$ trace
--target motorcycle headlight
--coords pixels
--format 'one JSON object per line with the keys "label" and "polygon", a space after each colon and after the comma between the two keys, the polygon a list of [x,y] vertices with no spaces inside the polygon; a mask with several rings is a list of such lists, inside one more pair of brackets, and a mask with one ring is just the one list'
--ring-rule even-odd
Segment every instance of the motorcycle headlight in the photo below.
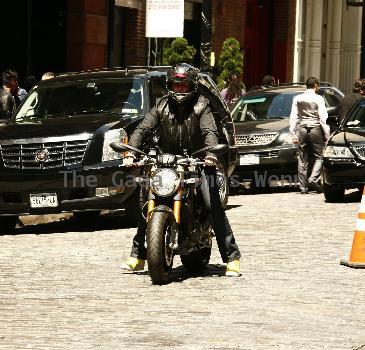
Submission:
{"label": "motorcycle headlight", "polygon": [[151,188],[154,193],[159,196],[166,197],[171,195],[178,190],[180,183],[179,178],[180,180],[179,174],[175,170],[171,169],[158,169],[155,173],[151,179]]}
{"label": "motorcycle headlight", "polygon": [[351,152],[348,147],[342,146],[327,146],[325,149],[324,153],[324,157],[329,158],[354,158],[354,156]]}
{"label": "motorcycle headlight", "polygon": [[103,150],[102,157],[102,161],[108,161],[112,160],[121,159],[123,158],[123,153],[115,152],[110,146],[111,142],[121,143],[127,143],[128,141],[128,137],[126,131],[123,129],[113,129],[115,130],[110,130],[105,133],[104,138]]}

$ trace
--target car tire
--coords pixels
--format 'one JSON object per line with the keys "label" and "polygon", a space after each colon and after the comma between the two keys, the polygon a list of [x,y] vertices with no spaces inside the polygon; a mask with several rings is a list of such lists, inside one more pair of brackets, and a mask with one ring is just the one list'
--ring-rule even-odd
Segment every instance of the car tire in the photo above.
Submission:
{"label": "car tire", "polygon": [[1,230],[0,235],[3,235],[7,233],[12,232],[15,228],[18,222],[18,216],[9,216],[5,217],[1,217],[0,220],[0,224]]}
{"label": "car tire", "polygon": [[344,199],[345,189],[341,187],[326,185],[328,184],[323,184],[323,190],[326,201],[327,202],[331,203],[342,202]]}

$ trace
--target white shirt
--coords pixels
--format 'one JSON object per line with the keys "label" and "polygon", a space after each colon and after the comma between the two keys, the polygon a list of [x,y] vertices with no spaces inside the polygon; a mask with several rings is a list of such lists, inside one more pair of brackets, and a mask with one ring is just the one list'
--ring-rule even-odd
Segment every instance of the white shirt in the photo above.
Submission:
{"label": "white shirt", "polygon": [[330,137],[330,127],[326,123],[328,116],[327,110],[325,104],[324,98],[320,95],[316,94],[315,89],[307,89],[305,92],[294,97],[290,117],[290,133],[295,134],[300,126],[305,127],[310,127],[321,126],[324,133],[325,141]]}

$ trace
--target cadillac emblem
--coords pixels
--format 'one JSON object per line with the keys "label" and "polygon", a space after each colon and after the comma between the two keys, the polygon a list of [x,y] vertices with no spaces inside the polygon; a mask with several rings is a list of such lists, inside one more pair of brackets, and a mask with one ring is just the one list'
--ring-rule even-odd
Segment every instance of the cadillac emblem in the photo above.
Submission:
{"label": "cadillac emblem", "polygon": [[46,161],[49,157],[49,151],[46,149],[39,149],[41,150],[37,150],[35,154],[35,160],[38,162],[42,163]]}

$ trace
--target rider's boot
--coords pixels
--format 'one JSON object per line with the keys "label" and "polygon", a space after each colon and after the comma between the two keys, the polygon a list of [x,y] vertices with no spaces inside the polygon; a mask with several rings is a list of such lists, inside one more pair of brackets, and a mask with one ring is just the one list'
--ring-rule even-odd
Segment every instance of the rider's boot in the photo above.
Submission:
{"label": "rider's boot", "polygon": [[241,275],[240,272],[240,261],[241,260],[238,259],[228,262],[226,269],[226,274],[224,275],[231,277],[238,277]]}
{"label": "rider's boot", "polygon": [[145,260],[136,258],[134,257],[128,257],[127,261],[121,266],[121,269],[132,271],[140,271],[144,270],[145,262]]}

